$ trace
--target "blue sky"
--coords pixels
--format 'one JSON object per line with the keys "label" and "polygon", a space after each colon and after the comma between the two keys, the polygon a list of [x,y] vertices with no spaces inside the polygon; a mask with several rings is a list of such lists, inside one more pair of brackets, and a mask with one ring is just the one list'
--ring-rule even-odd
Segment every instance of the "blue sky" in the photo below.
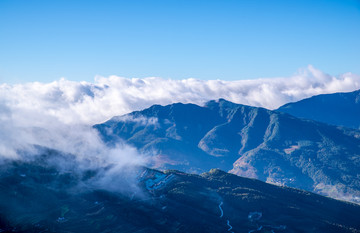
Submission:
{"label": "blue sky", "polygon": [[95,75],[114,75],[139,78],[153,76],[176,79],[190,78],[235,80],[268,77],[288,76],[311,63],[317,68],[333,75],[349,72],[360,73],[360,1],[349,0],[323,1],[237,0],[205,1],[169,0],[165,1],[151,0],[113,1],[109,0],[97,1],[76,1],[0,0],[0,82],[14,83],[36,81],[49,82],[63,77],[76,81],[92,81]]}

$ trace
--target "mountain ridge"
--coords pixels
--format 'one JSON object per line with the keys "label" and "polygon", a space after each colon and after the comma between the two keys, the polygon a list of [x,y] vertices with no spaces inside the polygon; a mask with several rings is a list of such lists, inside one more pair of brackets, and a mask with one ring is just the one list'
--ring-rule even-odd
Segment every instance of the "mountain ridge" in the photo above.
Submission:
{"label": "mountain ridge", "polygon": [[232,103],[223,99],[216,101],[210,101],[201,107],[193,104],[183,104],[179,103],[165,106],[156,105],[144,110],[131,113],[94,126],[100,133],[105,142],[114,143],[117,137],[145,152],[154,151],[159,168],[179,169],[188,172],[200,173],[213,168],[219,168],[241,176],[252,177],[265,181],[303,189],[347,200],[358,201],[360,196],[360,184],[358,180],[360,165],[360,132],[356,130],[340,128],[311,120],[297,118],[286,113]]}
{"label": "mountain ridge", "polygon": [[323,94],[304,99],[296,102],[286,104],[278,108],[277,111],[284,112],[300,118],[310,119],[313,120],[333,125],[341,126],[356,129],[360,129],[360,90],[350,92],[342,92],[330,94]]}
{"label": "mountain ridge", "polygon": [[[81,171],[75,166],[65,172],[58,170],[58,165],[53,163],[52,158],[59,156],[58,161],[74,163],[74,158],[54,152],[50,157],[46,154],[36,156],[32,161],[8,161],[0,165],[0,186],[3,190],[0,194],[0,231],[5,232],[165,232],[220,232],[225,231],[242,232],[360,232],[360,225],[357,220],[360,213],[360,205],[339,201],[302,190],[268,184],[258,180],[241,177],[216,169],[197,175],[171,170],[163,172],[142,167],[133,168],[134,184],[137,188],[117,193],[105,186],[97,186],[91,185],[101,172],[96,170],[90,172],[86,170]],[[122,185],[124,177],[115,175],[113,181],[114,185]]]}

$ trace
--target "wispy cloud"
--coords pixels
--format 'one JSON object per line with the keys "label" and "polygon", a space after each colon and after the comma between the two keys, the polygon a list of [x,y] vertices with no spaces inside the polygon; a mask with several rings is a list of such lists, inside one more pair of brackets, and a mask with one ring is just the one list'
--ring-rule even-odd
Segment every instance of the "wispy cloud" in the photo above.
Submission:
{"label": "wispy cloud", "polygon": [[[8,96],[8,100],[14,101],[14,106],[5,101],[0,104],[0,165],[7,167],[9,162],[16,160],[20,160],[31,163],[40,160],[42,166],[50,166],[55,168],[60,172],[65,171],[80,175],[89,170],[97,171],[96,176],[84,183],[79,181],[78,188],[84,187],[108,189],[108,190],[127,193],[136,192],[140,195],[141,193],[137,188],[136,176],[140,166],[146,166],[149,157],[138,152],[137,149],[121,142],[111,146],[106,145],[100,138],[96,130],[89,125],[76,122],[65,122],[60,119],[58,115],[54,115],[47,113],[48,107],[41,108],[41,103],[34,101],[34,108],[30,105],[31,101],[24,103],[20,103]],[[41,156],[48,155],[46,159]]]}

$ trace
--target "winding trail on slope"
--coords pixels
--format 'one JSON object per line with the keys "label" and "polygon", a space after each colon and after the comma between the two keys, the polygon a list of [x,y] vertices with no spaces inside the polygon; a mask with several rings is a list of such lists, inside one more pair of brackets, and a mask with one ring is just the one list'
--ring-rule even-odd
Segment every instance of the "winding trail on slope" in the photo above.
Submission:
{"label": "winding trail on slope", "polygon": [[249,231],[249,233],[256,232],[257,231],[261,231],[263,227],[264,226],[260,226],[260,227],[254,230]]}
{"label": "winding trail on slope", "polygon": [[247,233],[249,233],[258,232],[256,231],[260,231],[265,227],[270,228],[272,229],[270,229],[272,233],[275,233],[274,229],[279,230],[285,230],[287,228],[286,225],[275,226],[269,225],[261,225],[261,226],[257,228],[259,229],[252,230]]}
{"label": "winding trail on slope", "polygon": [[224,217],[223,216],[223,210],[221,206],[223,205],[223,202],[222,201],[219,205],[219,208],[221,212],[220,218]]}
{"label": "winding trail on slope", "polygon": [[[223,202],[220,202],[219,206],[218,206],[221,212],[221,215],[218,217],[222,218],[224,214],[223,210],[221,206],[223,205]],[[233,227],[230,225],[230,222],[227,218],[227,226],[229,227],[228,230],[229,232],[233,233],[235,232],[231,231]]]}
{"label": "winding trail on slope", "polygon": [[231,231],[233,233],[231,230],[232,230],[232,225],[231,227],[230,222],[231,221],[227,220],[227,224],[229,227],[228,231]]}

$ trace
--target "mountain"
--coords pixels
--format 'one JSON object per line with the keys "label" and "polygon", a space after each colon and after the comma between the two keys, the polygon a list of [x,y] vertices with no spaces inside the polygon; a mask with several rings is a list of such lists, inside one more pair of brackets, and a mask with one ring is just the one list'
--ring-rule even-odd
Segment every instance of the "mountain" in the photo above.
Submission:
{"label": "mountain", "polygon": [[4,161],[0,164],[0,232],[116,232],[249,232],[360,232],[360,205],[339,201],[296,189],[272,185],[254,179],[244,178],[215,169],[200,175],[188,174],[173,170],[162,172],[141,167],[133,168],[134,182],[131,187],[121,191],[115,191],[110,187],[121,187],[126,177],[115,175],[110,185],[96,186],[103,171],[95,169],[81,169],[77,166],[64,168],[59,168],[59,164],[77,164],[73,157],[46,152],[32,160]]}
{"label": "mountain", "polygon": [[217,101],[210,101],[204,106],[177,103],[165,106],[155,105],[147,109],[111,119],[105,123],[94,126],[109,145],[124,141],[136,147],[145,153],[153,154],[153,167],[164,169],[176,169],[193,173],[200,173],[213,168],[219,168],[241,176],[255,178],[268,182],[307,190],[337,198],[356,202],[360,201],[360,132],[356,130],[341,128],[309,120],[300,119],[284,113],[259,108],[236,104],[221,99]]}
{"label": "mountain", "polygon": [[329,124],[351,128],[358,129],[360,128],[360,90],[348,93],[344,93],[326,94],[314,96],[313,97],[296,102],[286,104],[278,109],[278,111],[284,112],[292,115],[297,117],[309,119]]}

